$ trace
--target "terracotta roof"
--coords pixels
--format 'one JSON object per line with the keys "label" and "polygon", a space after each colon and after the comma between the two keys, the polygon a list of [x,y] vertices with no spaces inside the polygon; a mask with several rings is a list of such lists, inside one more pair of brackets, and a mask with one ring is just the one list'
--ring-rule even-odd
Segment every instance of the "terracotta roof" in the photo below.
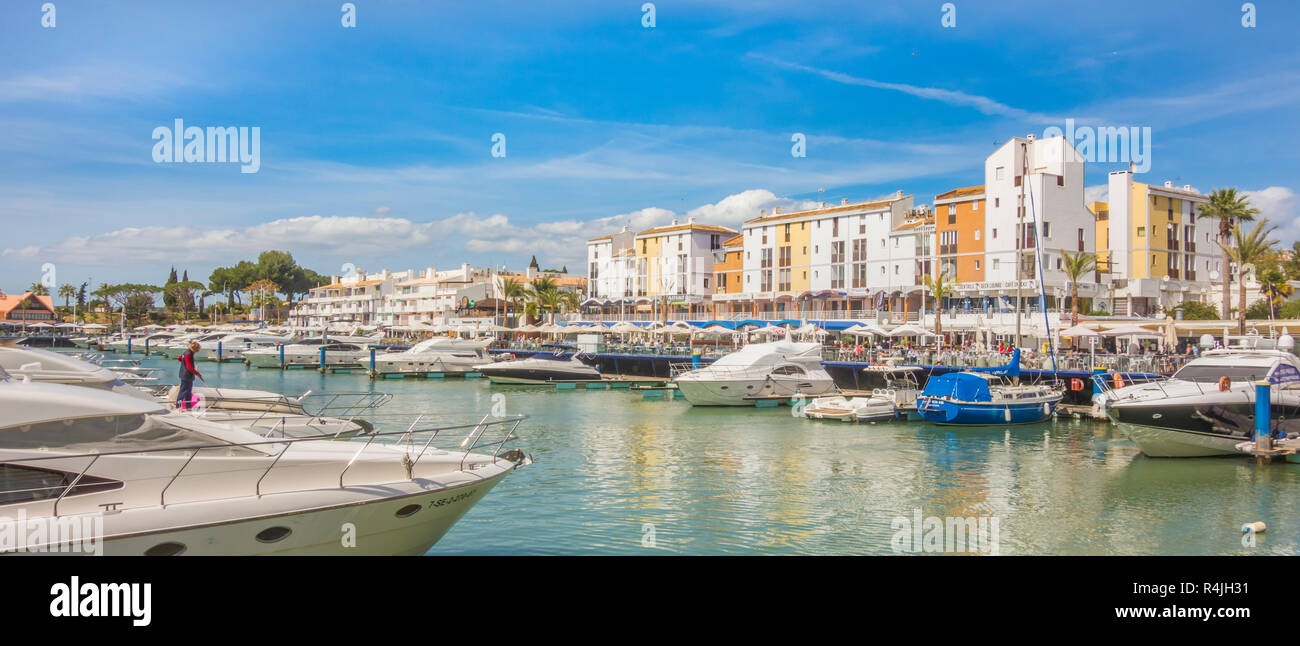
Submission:
{"label": "terracotta roof", "polygon": [[603,240],[612,239],[612,234],[606,235],[588,239],[588,242],[594,242]]}
{"label": "terracotta roof", "polygon": [[749,225],[817,215],[824,215],[890,206],[893,202],[906,198],[904,197],[889,198],[882,200],[824,207],[802,211],[768,215],[746,221],[744,225]]}
{"label": "terracotta roof", "polygon": [[336,283],[313,288],[313,290],[320,289],[334,289],[360,287],[382,283],[385,279],[373,279],[375,280],[370,280],[353,283]]}
{"label": "terracotta roof", "polygon": [[975,195],[983,194],[985,191],[985,185],[974,186],[955,189],[946,192],[935,196],[935,200],[965,197]]}
{"label": "terracotta roof", "polygon": [[686,224],[672,225],[648,229],[637,234],[637,238],[649,236],[652,237],[672,232],[690,230],[695,230],[715,232],[735,234],[735,230],[724,227],[711,225],[691,224]]}
{"label": "terracotta roof", "polygon": [[29,298],[33,298],[38,304],[52,312],[55,312],[51,296],[47,295],[38,295],[29,291],[20,295],[16,294],[12,295],[0,293],[0,319],[8,318],[8,314]]}
{"label": "terracotta roof", "polygon": [[1202,199],[1209,200],[1210,196],[1197,193],[1193,191],[1189,191],[1177,188],[1169,187],[1163,185],[1147,184],[1148,188],[1163,192],[1172,193],[1194,197]]}
{"label": "terracotta roof", "polygon": [[931,217],[924,219],[918,219],[905,221],[894,229],[895,231],[911,229],[926,225],[935,223],[935,219]]}
{"label": "terracotta roof", "polygon": [[721,243],[721,247],[737,247],[743,245],[743,235],[739,234],[727,239]]}

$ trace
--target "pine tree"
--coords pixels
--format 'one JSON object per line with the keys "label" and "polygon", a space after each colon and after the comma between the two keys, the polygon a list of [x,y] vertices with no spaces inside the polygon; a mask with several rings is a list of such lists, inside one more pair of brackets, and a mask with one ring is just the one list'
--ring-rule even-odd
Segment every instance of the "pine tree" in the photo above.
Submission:
{"label": "pine tree", "polygon": [[539,269],[539,265],[535,255],[531,259],[529,267],[533,269]]}

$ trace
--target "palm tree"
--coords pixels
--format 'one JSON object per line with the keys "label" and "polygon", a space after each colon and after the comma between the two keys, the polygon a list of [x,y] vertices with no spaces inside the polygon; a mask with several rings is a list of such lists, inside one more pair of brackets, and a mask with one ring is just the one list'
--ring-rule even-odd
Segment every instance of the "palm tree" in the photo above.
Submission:
{"label": "palm tree", "polygon": [[36,295],[48,295],[49,293],[48,289],[43,283],[37,282],[31,285],[27,290],[31,292]]}
{"label": "palm tree", "polygon": [[528,297],[528,291],[522,283],[508,280],[504,282],[502,296],[506,301],[509,308],[514,310],[516,317],[520,319],[524,319],[524,313],[520,307],[525,302]]}
{"label": "palm tree", "polygon": [[58,289],[58,296],[65,298],[65,309],[71,311],[71,299],[77,296],[77,288],[70,284],[63,284]]}
{"label": "palm tree", "polygon": [[[930,275],[924,276],[923,281],[926,288],[935,297],[936,310],[935,333],[942,336],[941,313],[940,303],[942,299],[948,297],[954,291],[954,282],[949,280],[946,273],[940,273],[937,277]],[[921,308],[923,313],[925,308],[924,301]],[[942,338],[939,343],[942,344]]]}
{"label": "palm tree", "polygon": [[1268,300],[1270,308],[1270,319],[1276,318],[1277,307],[1293,294],[1295,290],[1290,286],[1285,271],[1275,264],[1263,269],[1257,269],[1257,281],[1260,285],[1260,291]]}
{"label": "palm tree", "polygon": [[1211,193],[1209,202],[1200,206],[1194,217],[1205,217],[1217,219],[1219,228],[1218,244],[1224,249],[1222,258],[1223,268],[1222,275],[1224,280],[1222,314],[1226,318],[1231,308],[1231,297],[1230,282],[1228,278],[1230,256],[1227,245],[1231,241],[1233,225],[1240,222],[1252,221],[1259,210],[1250,206],[1248,198],[1243,195],[1239,196],[1235,188],[1216,189]]}
{"label": "palm tree", "polygon": [[1071,290],[1070,295],[1072,311],[1072,326],[1078,324],[1079,307],[1078,284],[1081,277],[1090,272],[1096,271],[1096,255],[1090,252],[1080,251],[1075,253],[1062,249],[1063,269],[1069,281]]}
{"label": "palm tree", "polygon": [[1259,222],[1251,232],[1245,234],[1239,225],[1233,227],[1233,246],[1219,243],[1225,253],[1237,266],[1239,289],[1239,305],[1238,312],[1239,334],[1245,334],[1246,295],[1245,278],[1249,269],[1271,252],[1277,241],[1267,238],[1278,227],[1270,225],[1268,218]]}

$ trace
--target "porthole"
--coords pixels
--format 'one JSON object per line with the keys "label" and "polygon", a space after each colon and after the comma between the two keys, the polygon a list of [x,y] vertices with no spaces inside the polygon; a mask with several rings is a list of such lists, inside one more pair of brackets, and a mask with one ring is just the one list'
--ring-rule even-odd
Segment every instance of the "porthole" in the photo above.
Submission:
{"label": "porthole", "polygon": [[278,526],[265,529],[258,533],[255,537],[257,541],[264,543],[275,543],[288,537],[293,532],[288,527]]}
{"label": "porthole", "polygon": [[187,546],[181,543],[175,542],[165,542],[148,549],[144,553],[145,556],[178,556],[182,554],[187,550]]}
{"label": "porthole", "polygon": [[423,507],[419,504],[409,504],[397,510],[396,515],[399,518],[406,518],[411,516],[418,512]]}

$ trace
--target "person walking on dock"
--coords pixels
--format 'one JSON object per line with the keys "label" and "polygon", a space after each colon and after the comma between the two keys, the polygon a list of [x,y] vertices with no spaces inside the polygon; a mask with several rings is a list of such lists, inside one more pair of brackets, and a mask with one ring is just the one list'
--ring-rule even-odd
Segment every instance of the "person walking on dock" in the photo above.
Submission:
{"label": "person walking on dock", "polygon": [[194,361],[194,355],[202,346],[196,341],[191,342],[187,350],[177,358],[181,365],[179,372],[180,383],[177,396],[177,406],[182,410],[190,410],[192,406],[192,393],[193,383],[196,375],[200,380],[204,379],[195,366]]}

